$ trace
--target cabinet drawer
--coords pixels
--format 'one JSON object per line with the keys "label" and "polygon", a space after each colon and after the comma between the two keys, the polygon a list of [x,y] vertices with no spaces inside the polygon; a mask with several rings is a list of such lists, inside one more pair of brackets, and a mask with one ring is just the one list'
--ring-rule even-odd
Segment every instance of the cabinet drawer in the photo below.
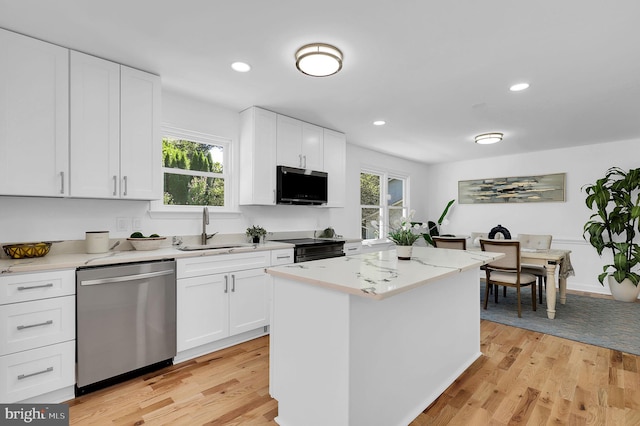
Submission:
{"label": "cabinet drawer", "polygon": [[60,271],[54,271],[24,274],[9,275],[0,277],[0,305],[17,302],[22,302],[32,300],[55,297],[75,294],[75,270],[64,270]]}
{"label": "cabinet drawer", "polygon": [[177,278],[184,278],[230,272],[235,271],[268,267],[270,263],[270,251],[260,251],[258,252],[252,252],[194,257],[195,258],[183,258],[177,260]]}
{"label": "cabinet drawer", "polygon": [[359,243],[346,243],[345,242],[343,251],[347,256],[350,255],[358,254],[362,252],[362,243],[358,242]]}
{"label": "cabinet drawer", "polygon": [[0,401],[7,403],[17,402],[69,386],[75,384],[75,340],[62,343],[0,357]]}
{"label": "cabinet drawer", "polygon": [[75,339],[75,295],[56,298],[33,301],[0,306],[0,344],[0,355],[4,355]]}
{"label": "cabinet drawer", "polygon": [[271,251],[271,266],[275,266],[294,263],[294,249],[293,248],[289,249],[283,249],[275,250]]}

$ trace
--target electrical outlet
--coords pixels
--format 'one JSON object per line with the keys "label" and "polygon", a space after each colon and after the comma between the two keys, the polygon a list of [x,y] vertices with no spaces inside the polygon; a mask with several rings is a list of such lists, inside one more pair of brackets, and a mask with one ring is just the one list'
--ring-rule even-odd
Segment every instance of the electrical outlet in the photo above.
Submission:
{"label": "electrical outlet", "polygon": [[134,217],[132,220],[132,230],[135,231],[141,231],[142,229],[142,218],[138,217]]}
{"label": "electrical outlet", "polygon": [[120,232],[129,232],[131,227],[131,219],[129,218],[124,217],[120,217],[118,218],[117,219],[117,231]]}

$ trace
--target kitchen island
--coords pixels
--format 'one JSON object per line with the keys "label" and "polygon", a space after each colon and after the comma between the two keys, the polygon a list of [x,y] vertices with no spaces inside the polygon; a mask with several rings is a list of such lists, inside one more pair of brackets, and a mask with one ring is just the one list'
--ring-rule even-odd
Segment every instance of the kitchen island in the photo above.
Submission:
{"label": "kitchen island", "polygon": [[469,366],[480,356],[479,267],[502,256],[503,254],[415,247],[411,261],[397,260],[394,250],[280,266],[266,269],[274,278],[272,308],[270,371],[270,393],[278,402],[278,424],[285,426],[331,426],[407,425],[427,407]]}

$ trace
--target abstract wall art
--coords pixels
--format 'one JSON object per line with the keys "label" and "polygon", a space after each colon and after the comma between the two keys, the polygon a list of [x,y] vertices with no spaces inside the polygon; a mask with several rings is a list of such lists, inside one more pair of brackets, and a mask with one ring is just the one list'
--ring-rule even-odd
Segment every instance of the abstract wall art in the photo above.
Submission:
{"label": "abstract wall art", "polygon": [[558,173],[554,174],[521,176],[517,177],[492,178],[458,181],[458,203],[463,204],[502,203],[545,202],[552,202],[565,201],[565,185],[566,173]]}

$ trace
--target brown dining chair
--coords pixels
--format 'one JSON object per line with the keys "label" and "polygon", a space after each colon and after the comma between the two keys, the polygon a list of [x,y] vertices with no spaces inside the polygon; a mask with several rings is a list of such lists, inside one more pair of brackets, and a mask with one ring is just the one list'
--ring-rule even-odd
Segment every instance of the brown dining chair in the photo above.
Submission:
{"label": "brown dining chair", "polygon": [[[488,263],[485,270],[486,278],[484,309],[487,309],[489,294],[489,287],[493,285],[516,288],[517,292],[518,317],[521,317],[521,288],[525,286],[531,286],[532,300],[532,305],[533,311],[536,311],[536,276],[526,273],[521,273],[520,254],[520,242],[516,240],[488,240],[480,239],[481,250],[491,252],[504,253],[506,257]],[[497,290],[496,293],[496,302],[497,300]]]}
{"label": "brown dining chair", "polygon": [[[520,234],[516,237],[521,244],[521,249],[538,250],[549,250],[551,247],[552,235]],[[521,270],[523,273],[527,273],[535,275],[538,281],[538,288],[539,302],[542,303],[543,299],[543,287],[546,292],[547,276],[547,271],[544,265],[530,264],[521,264]]]}
{"label": "brown dining chair", "polygon": [[466,238],[433,236],[432,239],[436,248],[457,249],[462,250],[466,250]]}

